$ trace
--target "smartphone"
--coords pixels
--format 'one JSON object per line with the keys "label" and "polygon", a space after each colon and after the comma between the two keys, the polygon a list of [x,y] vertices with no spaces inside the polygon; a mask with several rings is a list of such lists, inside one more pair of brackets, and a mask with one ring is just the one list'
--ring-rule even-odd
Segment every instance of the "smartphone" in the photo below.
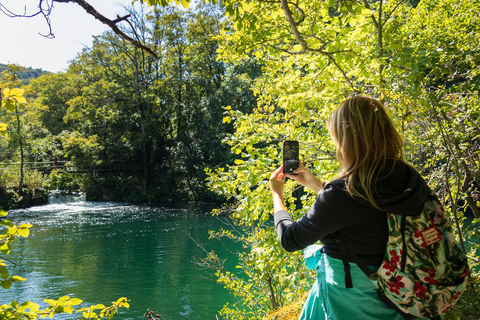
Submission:
{"label": "smartphone", "polygon": [[293,171],[299,167],[299,145],[298,141],[292,140],[287,140],[283,141],[283,164],[284,168],[282,172],[290,174],[294,174]]}

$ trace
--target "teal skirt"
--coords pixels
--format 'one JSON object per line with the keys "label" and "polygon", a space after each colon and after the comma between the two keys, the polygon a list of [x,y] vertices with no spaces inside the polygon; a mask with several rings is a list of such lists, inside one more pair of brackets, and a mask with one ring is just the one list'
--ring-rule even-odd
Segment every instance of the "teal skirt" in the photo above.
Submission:
{"label": "teal skirt", "polygon": [[317,274],[317,278],[305,303],[299,319],[304,320],[381,320],[385,319],[392,320],[403,320],[403,317],[381,300],[377,294],[375,286],[364,273],[356,264],[351,263],[351,275],[353,284],[353,288],[346,289],[345,284],[345,274],[343,268],[343,264],[341,260],[332,258],[320,252],[321,246],[311,246],[305,249],[305,260],[306,264],[309,269],[316,269]]}

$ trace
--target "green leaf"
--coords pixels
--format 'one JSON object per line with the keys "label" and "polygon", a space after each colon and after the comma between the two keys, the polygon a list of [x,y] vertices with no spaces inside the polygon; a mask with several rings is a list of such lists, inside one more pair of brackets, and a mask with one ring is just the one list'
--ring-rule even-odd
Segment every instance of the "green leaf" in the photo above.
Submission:
{"label": "green leaf", "polygon": [[31,309],[31,312],[35,312],[35,310],[38,310],[39,306],[39,305],[30,301],[25,301],[27,302],[24,302],[19,306],[25,309]]}
{"label": "green leaf", "polygon": [[0,246],[0,251],[5,254],[9,254],[11,250],[10,251],[10,246],[9,242],[6,242],[1,245]]}
{"label": "green leaf", "polygon": [[231,120],[230,116],[225,116],[223,119],[223,123],[230,123],[231,121]]}
{"label": "green leaf", "polygon": [[25,98],[26,97],[21,96],[23,97],[16,97],[13,99],[19,103],[25,103],[27,102]]}
{"label": "green leaf", "polygon": [[6,281],[2,281],[1,285],[3,289],[9,289],[12,285],[12,283],[8,280],[4,280]]}
{"label": "green leaf", "polygon": [[9,277],[9,273],[7,268],[4,266],[0,266],[0,277],[3,279],[7,279]]}
{"label": "green leaf", "polygon": [[15,108],[14,101],[11,99],[7,99],[3,101],[4,103],[5,108],[10,111],[13,111]]}
{"label": "green leaf", "polygon": [[7,220],[2,220],[1,222],[0,220],[0,225],[10,228],[14,227],[14,225],[11,221]]}
{"label": "green leaf", "polygon": [[72,298],[70,301],[71,304],[74,305],[78,305],[82,303],[83,301],[83,300],[76,298]]}
{"label": "green leaf", "polygon": [[64,302],[70,299],[70,297],[68,296],[64,296],[60,298],[59,298],[57,302],[59,303]]}

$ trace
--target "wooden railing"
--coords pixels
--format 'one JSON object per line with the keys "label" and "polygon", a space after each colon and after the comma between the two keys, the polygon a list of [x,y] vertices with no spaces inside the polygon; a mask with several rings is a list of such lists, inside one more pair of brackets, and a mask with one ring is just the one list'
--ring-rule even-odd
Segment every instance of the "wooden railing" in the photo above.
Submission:
{"label": "wooden railing", "polygon": [[[52,161],[48,162],[24,162],[24,170],[36,170],[41,172],[48,173],[55,169],[61,169],[67,172],[72,173],[91,173],[114,172],[123,172],[140,170],[140,167],[127,167],[125,161],[119,161],[114,164],[110,164],[109,166],[87,165],[82,166],[70,164],[68,161]],[[0,163],[0,170],[5,170],[9,167],[17,167],[21,166],[21,163]]]}

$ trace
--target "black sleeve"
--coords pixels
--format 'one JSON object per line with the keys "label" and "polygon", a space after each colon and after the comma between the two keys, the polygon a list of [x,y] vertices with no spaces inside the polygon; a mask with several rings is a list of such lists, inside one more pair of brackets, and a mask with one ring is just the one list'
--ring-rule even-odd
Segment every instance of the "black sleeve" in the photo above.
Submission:
{"label": "black sleeve", "polygon": [[291,252],[303,249],[330,234],[346,226],[350,222],[341,215],[345,208],[345,200],[349,199],[339,190],[330,186],[325,189],[316,199],[314,203],[307,213],[295,222],[286,211],[280,211],[275,214],[274,219],[275,225],[281,244],[285,250]]}

